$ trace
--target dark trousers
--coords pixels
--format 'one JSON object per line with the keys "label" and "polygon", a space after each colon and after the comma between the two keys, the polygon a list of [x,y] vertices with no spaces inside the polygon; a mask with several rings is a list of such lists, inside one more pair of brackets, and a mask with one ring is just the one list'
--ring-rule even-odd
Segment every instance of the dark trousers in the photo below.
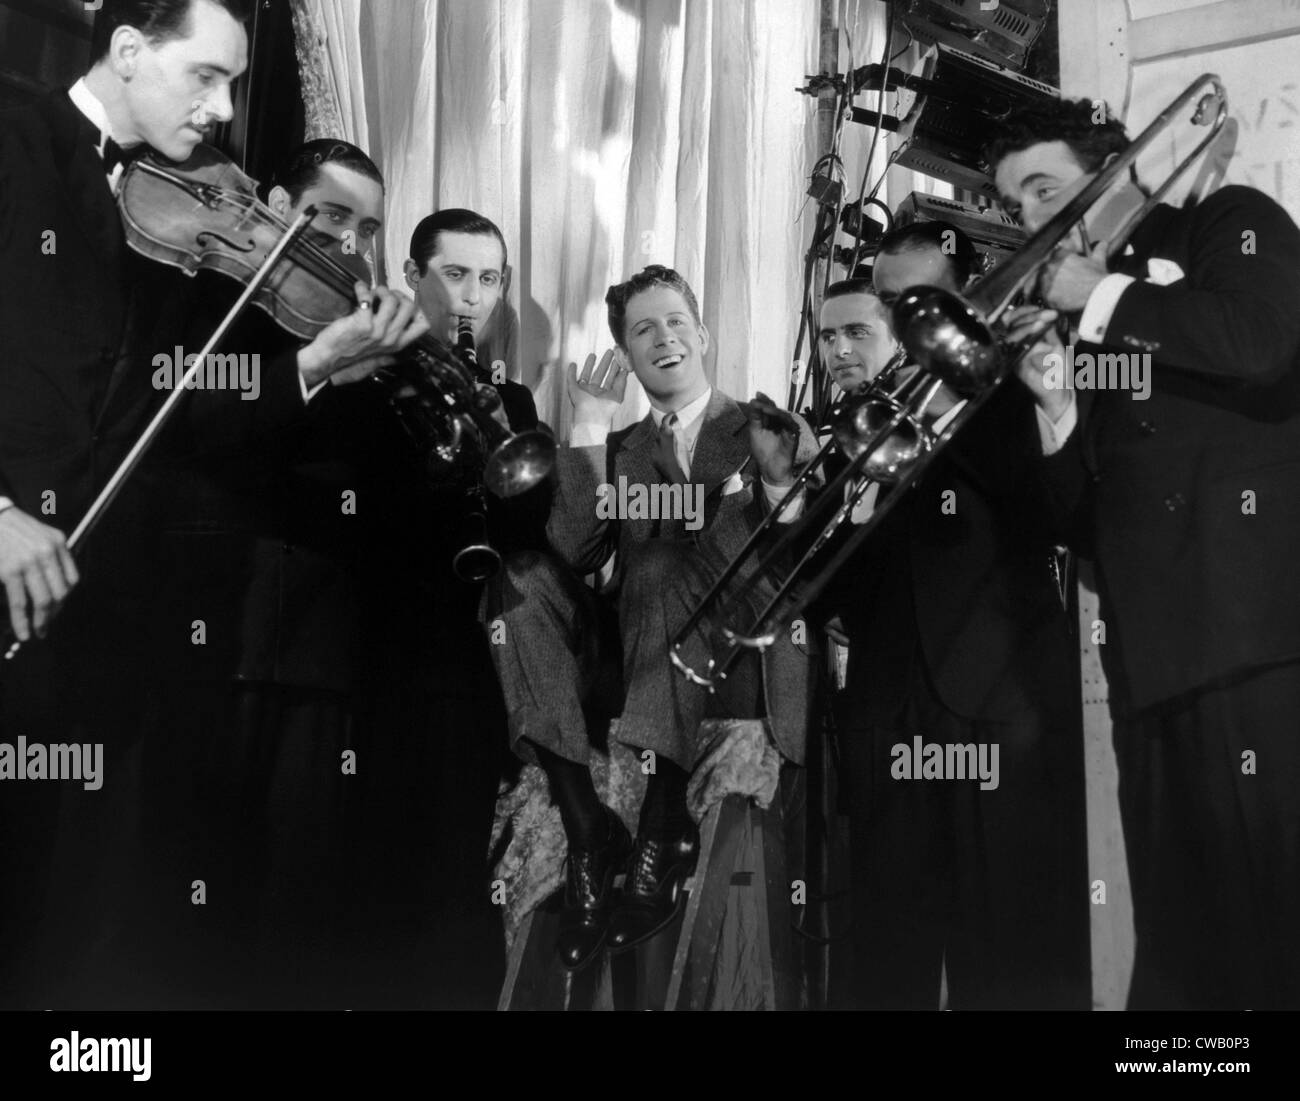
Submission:
{"label": "dark trousers", "polygon": [[138,600],[95,586],[80,587],[51,627],[48,639],[27,643],[15,660],[0,669],[0,740],[16,748],[20,737],[31,743],[100,745],[99,789],[89,791],[81,780],[7,779],[0,781],[0,1008],[103,1008],[138,1005],[129,992],[130,972],[126,959],[140,932],[133,923],[142,858],[139,847],[140,765],[146,706],[138,642],[143,614]]}
{"label": "dark trousers", "polygon": [[[951,1009],[1086,1009],[1090,1005],[1088,896],[1081,743],[1076,714],[1038,715],[1003,724],[968,720],[949,712],[936,698],[922,670],[916,670],[903,707],[891,720],[862,722],[863,710],[841,708],[841,760],[849,799],[853,886],[852,928],[856,1005],[872,1009],[937,1009],[941,967],[946,968]],[[894,777],[895,745],[912,750],[917,735],[926,743],[998,746],[997,788],[983,790],[978,779],[903,779]]]}
{"label": "dark trousers", "polygon": [[1120,777],[1119,794],[1133,898],[1137,942],[1129,1009],[1300,1009],[1300,663],[1289,663],[1198,693],[1194,697],[1115,722],[1114,737]]}
{"label": "dark trousers", "polygon": [[505,959],[499,907],[493,904],[489,847],[496,795],[504,757],[505,718],[498,695],[467,691],[458,695],[425,679],[409,678],[378,692],[375,707],[359,722],[357,738],[361,800],[352,851],[361,899],[356,951],[359,968],[355,1008],[406,1009],[493,1009],[504,976]]}

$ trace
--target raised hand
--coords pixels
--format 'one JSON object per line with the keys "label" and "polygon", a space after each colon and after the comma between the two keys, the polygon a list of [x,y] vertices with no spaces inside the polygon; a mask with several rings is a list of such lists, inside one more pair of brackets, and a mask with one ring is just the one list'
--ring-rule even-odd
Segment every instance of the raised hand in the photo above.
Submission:
{"label": "raised hand", "polygon": [[628,376],[630,371],[624,353],[612,347],[597,361],[594,353],[588,355],[581,370],[571,361],[566,377],[566,388],[574,413],[574,423],[611,425],[624,400]]}
{"label": "raised hand", "polygon": [[743,406],[747,416],[750,450],[764,480],[774,486],[787,486],[794,482],[793,464],[799,439],[798,423],[792,415],[776,406],[772,399],[759,391],[754,399]]}

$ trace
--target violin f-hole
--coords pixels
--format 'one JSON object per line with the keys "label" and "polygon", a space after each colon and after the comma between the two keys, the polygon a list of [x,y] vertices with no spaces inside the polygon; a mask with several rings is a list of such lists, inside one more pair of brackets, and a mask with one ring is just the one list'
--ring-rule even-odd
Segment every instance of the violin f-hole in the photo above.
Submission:
{"label": "violin f-hole", "polygon": [[256,243],[250,239],[246,246],[239,245],[219,233],[211,231],[204,231],[197,235],[196,244],[202,248],[207,248],[210,241],[214,240],[224,244],[234,251],[244,253],[251,253],[256,249]]}

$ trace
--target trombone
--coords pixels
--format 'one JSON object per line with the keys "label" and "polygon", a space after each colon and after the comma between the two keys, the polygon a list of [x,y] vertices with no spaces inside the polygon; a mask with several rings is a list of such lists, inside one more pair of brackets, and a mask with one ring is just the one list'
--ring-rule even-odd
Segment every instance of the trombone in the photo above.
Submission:
{"label": "trombone", "polygon": [[[1191,123],[1209,131],[1114,232],[1104,248],[1108,262],[1120,253],[1137,226],[1214,140],[1227,118],[1227,94],[1217,74],[1203,74],[1174,99],[1139,136],[1029,239],[1020,251],[959,296],[931,285],[909,288],[893,308],[894,332],[919,370],[900,384],[894,382],[901,363],[896,357],[868,388],[837,406],[831,437],[729,563],[670,642],[670,659],[686,678],[713,691],[743,652],[770,648],[786,625],[820,596],[837,573],[1005,379],[1028,345],[1012,345],[998,329],[1004,313],[1033,282],[1075,225],[1185,108],[1195,102]],[[835,447],[849,462],[796,522],[791,523],[739,585],[727,589]],[[923,424],[923,411],[945,383],[966,402],[938,434]],[[828,548],[872,483],[893,486],[869,516],[834,547]],[[707,667],[698,670],[683,651],[705,620],[709,622]],[[773,590],[748,626],[739,625],[747,609],[746,592],[757,581],[771,581]],[[816,558],[828,556],[809,577],[804,577]],[[792,555],[798,555],[795,566],[784,568]]]}

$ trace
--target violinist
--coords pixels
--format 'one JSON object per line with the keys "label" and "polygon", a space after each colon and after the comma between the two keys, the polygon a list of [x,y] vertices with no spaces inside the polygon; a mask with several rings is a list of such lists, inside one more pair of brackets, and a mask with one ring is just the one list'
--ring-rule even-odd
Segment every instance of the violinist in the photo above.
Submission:
{"label": "violinist", "polygon": [[[78,590],[46,642],[27,646],[6,669],[0,693],[0,731],[6,739],[103,745],[103,785],[93,793],[76,784],[3,785],[0,797],[0,996],[8,1005],[126,1005],[136,961],[126,947],[134,930],[125,915],[127,868],[137,863],[131,837],[139,805],[138,761],[149,670],[142,647],[155,572],[148,540],[150,501],[135,481],[128,486],[75,564],[64,541],[163,395],[152,387],[153,356],[180,343],[189,288],[177,273],[135,255],[114,205],[124,161],[152,149],[168,159],[185,160],[214,124],[231,118],[231,85],[247,66],[246,5],[232,0],[105,0],[96,22],[89,72],[71,88],[0,116],[0,334],[0,574],[13,631],[22,642],[46,635],[55,612]],[[298,353],[296,366],[308,387],[364,357],[400,346],[412,309],[380,291]],[[50,861],[62,800],[65,829],[79,839],[56,869]],[[51,952],[34,943],[40,929]]]}
{"label": "violinist", "polygon": [[[344,771],[344,755],[357,752],[355,725],[366,678],[360,581],[381,504],[377,467],[396,466],[402,457],[382,458],[398,431],[381,390],[363,381],[382,360],[361,360],[315,386],[285,361],[312,351],[259,310],[243,316],[222,349],[261,360],[260,396],[250,403],[234,390],[195,390],[151,473],[166,508],[160,571],[165,589],[153,633],[163,718],[153,742],[160,812],[155,837],[184,837],[158,862],[173,879],[187,862],[202,862],[224,887],[224,897],[208,902],[206,926],[182,907],[164,925],[180,937],[172,951],[203,996],[234,1007],[311,1007],[345,999],[345,902],[359,897],[347,884],[348,803],[363,765]],[[364,273],[383,222],[384,183],[378,168],[362,150],[344,141],[321,138],[298,147],[277,172],[266,205],[286,223],[314,205],[313,239]],[[207,333],[239,291],[238,285],[218,273],[200,273],[196,333]],[[374,312],[412,337],[428,328],[406,296],[365,289],[384,303]],[[177,647],[173,640],[201,618],[208,629],[205,647]]]}

